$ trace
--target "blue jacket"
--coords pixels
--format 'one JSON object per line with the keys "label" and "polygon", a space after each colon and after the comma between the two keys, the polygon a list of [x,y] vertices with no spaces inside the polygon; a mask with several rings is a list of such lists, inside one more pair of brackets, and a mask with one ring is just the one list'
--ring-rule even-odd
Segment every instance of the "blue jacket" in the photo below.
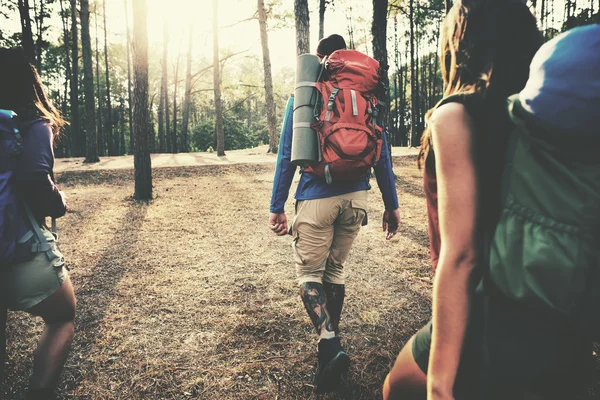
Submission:
{"label": "blue jacket", "polygon": [[[295,172],[297,167],[291,163],[291,152],[293,128],[293,107],[294,101],[291,97],[287,103],[280,140],[276,169],[273,186],[270,209],[271,213],[283,213]],[[322,178],[311,173],[305,172],[301,176],[295,196],[295,200],[307,200],[331,197],[363,190],[371,189],[368,176],[361,180],[354,182],[335,182],[330,185]],[[398,208],[398,201],[390,156],[388,150],[386,136],[384,131],[383,138],[383,146],[379,162],[374,169],[386,210],[394,210]]]}

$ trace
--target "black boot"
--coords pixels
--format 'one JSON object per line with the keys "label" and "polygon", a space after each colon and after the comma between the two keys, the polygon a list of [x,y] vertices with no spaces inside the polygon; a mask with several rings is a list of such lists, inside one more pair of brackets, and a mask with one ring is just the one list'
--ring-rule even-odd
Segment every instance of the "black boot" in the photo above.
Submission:
{"label": "black boot", "polygon": [[350,361],[348,356],[340,344],[340,338],[336,337],[331,339],[320,339],[318,346],[318,364],[315,377],[314,385],[316,394],[328,393],[336,390],[339,386],[342,375],[348,371]]}
{"label": "black boot", "polygon": [[45,388],[41,388],[43,389],[34,389],[29,391],[26,396],[26,400],[56,400],[56,395],[53,389]]}

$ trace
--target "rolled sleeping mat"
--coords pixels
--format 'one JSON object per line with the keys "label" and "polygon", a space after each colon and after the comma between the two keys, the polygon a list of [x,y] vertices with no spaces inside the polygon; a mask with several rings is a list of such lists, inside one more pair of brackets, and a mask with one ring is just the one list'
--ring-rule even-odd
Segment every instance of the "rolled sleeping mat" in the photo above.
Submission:
{"label": "rolled sleeping mat", "polygon": [[291,161],[292,163],[303,167],[316,164],[320,161],[320,147],[317,132],[310,127],[311,123],[315,122],[314,109],[318,96],[315,85],[321,70],[321,64],[317,55],[307,54],[302,54],[297,59],[297,64],[295,80],[293,124],[293,135],[291,153]]}

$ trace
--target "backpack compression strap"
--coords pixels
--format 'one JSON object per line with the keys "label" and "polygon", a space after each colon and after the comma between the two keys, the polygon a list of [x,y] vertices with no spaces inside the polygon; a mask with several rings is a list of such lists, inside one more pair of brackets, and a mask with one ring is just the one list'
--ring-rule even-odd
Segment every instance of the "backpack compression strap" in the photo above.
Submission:
{"label": "backpack compression strap", "polygon": [[[52,247],[44,235],[42,230],[30,209],[27,204],[23,204],[24,207],[29,220],[32,227],[33,235],[37,238],[37,243],[31,244],[31,251],[34,253],[38,253],[42,252],[46,254],[46,255],[51,262],[55,257]],[[53,222],[54,227],[55,222]]]}

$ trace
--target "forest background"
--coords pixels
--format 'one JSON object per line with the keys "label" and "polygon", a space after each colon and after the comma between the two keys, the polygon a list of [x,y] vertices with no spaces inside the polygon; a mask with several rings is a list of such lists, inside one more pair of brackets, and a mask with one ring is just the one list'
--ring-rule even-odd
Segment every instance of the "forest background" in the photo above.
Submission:
{"label": "forest background", "polygon": [[[146,90],[148,114],[149,152],[169,153],[219,150],[220,156],[226,150],[247,148],[269,143],[271,152],[276,152],[283,111],[287,99],[293,91],[296,54],[314,50],[320,37],[333,33],[343,34],[350,47],[368,54],[389,65],[389,101],[388,130],[393,146],[417,146],[424,126],[424,113],[440,99],[443,90],[437,53],[440,23],[452,1],[398,0],[272,0],[172,1],[148,0],[148,86]],[[96,161],[98,156],[131,154],[135,143],[133,109],[134,85],[133,24],[135,4],[128,0],[0,0],[0,47],[22,46],[38,69],[52,97],[70,123],[65,129],[56,151],[58,157],[86,156],[87,161]],[[528,2],[546,38],[551,38],[570,27],[600,21],[600,0],[534,0]],[[222,149],[217,146],[219,132],[222,138]],[[265,28],[261,38],[261,24]]]}

